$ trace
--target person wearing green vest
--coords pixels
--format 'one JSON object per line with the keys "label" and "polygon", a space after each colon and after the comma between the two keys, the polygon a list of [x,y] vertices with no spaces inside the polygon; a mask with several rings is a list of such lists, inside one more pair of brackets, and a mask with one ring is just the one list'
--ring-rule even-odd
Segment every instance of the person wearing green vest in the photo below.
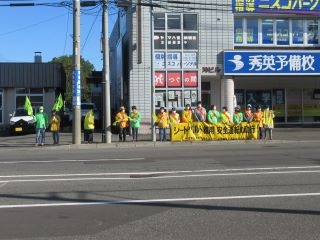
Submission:
{"label": "person wearing green vest", "polygon": [[137,141],[138,139],[138,130],[140,126],[141,116],[141,115],[138,111],[136,106],[132,106],[132,110],[129,115],[130,126],[132,130],[132,133],[133,141]]}
{"label": "person wearing green vest", "polygon": [[211,105],[211,107],[207,114],[207,121],[210,123],[216,123],[220,121],[220,112],[216,110],[216,105]]}
{"label": "person wearing green vest", "polygon": [[235,111],[233,115],[233,123],[237,124],[241,124],[239,123],[243,122],[243,113],[240,111],[241,109],[239,105],[235,107]]}
{"label": "person wearing green vest", "polygon": [[85,118],[84,119],[84,141],[88,143],[93,143],[93,134],[95,126],[94,125],[94,118],[93,109],[90,109],[86,114]]}
{"label": "person wearing green vest", "polygon": [[44,112],[44,107],[42,106],[39,107],[39,112],[34,116],[34,120],[36,123],[36,142],[35,146],[44,146],[45,142],[45,133],[46,129],[49,125],[49,119],[48,115]]}

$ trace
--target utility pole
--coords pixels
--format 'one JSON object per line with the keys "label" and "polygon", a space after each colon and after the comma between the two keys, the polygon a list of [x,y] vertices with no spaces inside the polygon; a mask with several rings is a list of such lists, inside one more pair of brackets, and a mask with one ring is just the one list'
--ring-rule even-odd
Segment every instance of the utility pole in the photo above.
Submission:
{"label": "utility pole", "polygon": [[108,26],[108,15],[107,2],[108,1],[104,0],[102,2],[103,6],[102,27],[102,41],[103,63],[103,74],[102,79],[103,101],[103,123],[102,142],[105,143],[111,143],[111,127],[110,94],[110,87],[109,64],[109,49]]}
{"label": "utility pole", "polygon": [[73,3],[73,112],[72,135],[72,144],[81,144],[81,82],[80,59],[80,0],[74,0]]}

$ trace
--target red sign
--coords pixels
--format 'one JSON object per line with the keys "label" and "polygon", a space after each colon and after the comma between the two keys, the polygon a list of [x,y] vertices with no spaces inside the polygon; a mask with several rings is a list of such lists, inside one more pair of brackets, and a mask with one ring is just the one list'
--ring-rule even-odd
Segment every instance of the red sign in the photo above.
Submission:
{"label": "red sign", "polygon": [[183,79],[184,83],[184,87],[197,87],[198,85],[198,78],[197,80],[198,73],[193,71],[191,73],[191,71],[189,72],[184,72],[184,77]]}
{"label": "red sign", "polygon": [[165,72],[163,71],[156,71],[155,74],[155,80],[154,78],[155,83],[155,87],[165,87],[165,83],[166,81],[165,76]]}
{"label": "red sign", "polygon": [[181,72],[168,72],[167,79],[167,83],[168,87],[181,87]]}

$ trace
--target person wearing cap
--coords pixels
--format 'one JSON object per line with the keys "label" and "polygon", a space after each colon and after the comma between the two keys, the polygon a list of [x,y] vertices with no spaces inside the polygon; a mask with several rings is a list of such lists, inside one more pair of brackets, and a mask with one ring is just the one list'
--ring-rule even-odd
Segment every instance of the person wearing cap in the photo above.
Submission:
{"label": "person wearing cap", "polygon": [[94,122],[95,122],[93,110],[92,106],[90,106],[91,108],[86,114],[84,120],[84,141],[88,143],[93,143],[93,134],[95,127]]}
{"label": "person wearing cap", "polygon": [[34,116],[34,120],[36,123],[36,146],[44,146],[45,142],[45,133],[46,129],[49,125],[49,119],[48,115],[44,112],[44,107],[42,106],[39,107],[39,112]]}
{"label": "person wearing cap", "polygon": [[55,144],[59,144],[59,135],[61,119],[59,115],[58,116],[57,111],[53,110],[52,113],[52,115],[50,123],[50,131],[52,132],[53,142]]}
{"label": "person wearing cap", "polygon": [[176,112],[176,108],[173,107],[169,116],[170,124],[176,124],[180,123],[180,117],[179,113]]}
{"label": "person wearing cap", "polygon": [[265,110],[263,112],[263,119],[264,135],[264,139],[266,139],[268,132],[269,138],[269,140],[272,140],[272,131],[274,127],[274,120],[273,120],[275,116],[273,111],[269,109],[269,106],[266,106]]}
{"label": "person wearing cap", "polygon": [[132,133],[133,141],[137,141],[138,139],[138,130],[140,126],[141,116],[141,115],[138,111],[136,106],[132,106],[132,110],[129,115],[130,126],[132,130]]}
{"label": "person wearing cap", "polygon": [[252,109],[252,108],[251,104],[248,104],[246,108],[246,110],[244,114],[244,121],[248,122],[246,123],[251,123],[253,120],[253,115],[254,115],[251,109]]}
{"label": "person wearing cap", "polygon": [[119,111],[116,115],[115,119],[118,126],[119,132],[119,141],[126,141],[126,133],[127,135],[126,129],[129,125],[129,119],[127,113],[125,111],[125,107],[123,106],[121,106]]}
{"label": "person wearing cap", "polygon": [[259,135],[259,139],[262,139],[263,137],[262,129],[263,127],[263,114],[261,108],[261,107],[259,104],[256,108],[256,109],[255,113],[254,111],[253,122],[257,123],[258,127]]}
{"label": "person wearing cap", "polygon": [[185,108],[182,112],[181,122],[184,123],[192,123],[193,121],[193,115],[192,110],[190,104],[186,104]]}
{"label": "person wearing cap", "polygon": [[159,140],[162,141],[166,141],[166,129],[168,126],[169,119],[164,107],[160,107],[160,110],[158,114],[157,115],[157,123],[159,130]]}
{"label": "person wearing cap", "polygon": [[206,109],[202,107],[202,103],[200,100],[197,105],[197,107],[194,112],[195,117],[198,122],[205,122],[206,120]]}
{"label": "person wearing cap", "polygon": [[243,120],[243,115],[241,111],[240,111],[241,109],[239,105],[235,107],[235,111],[233,115],[233,123],[238,124],[240,124]]}
{"label": "person wearing cap", "polygon": [[216,105],[211,105],[211,109],[208,112],[207,117],[207,121],[210,123],[216,123],[220,121],[220,113],[218,110],[217,112]]}

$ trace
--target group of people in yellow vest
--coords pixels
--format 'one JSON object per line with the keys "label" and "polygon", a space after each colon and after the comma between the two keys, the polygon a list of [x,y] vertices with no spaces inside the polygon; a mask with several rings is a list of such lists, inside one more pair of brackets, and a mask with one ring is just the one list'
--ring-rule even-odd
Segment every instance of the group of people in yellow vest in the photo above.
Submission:
{"label": "group of people in yellow vest", "polygon": [[138,130],[140,126],[141,119],[141,115],[136,106],[132,106],[131,109],[132,110],[129,114],[129,116],[126,112],[124,106],[121,106],[119,111],[116,115],[115,118],[115,122],[112,124],[118,126],[119,136],[119,141],[126,141],[127,129],[129,126],[131,129],[132,137],[134,142],[139,140],[138,139]]}
{"label": "group of people in yellow vest", "polygon": [[172,108],[171,112],[168,115],[164,107],[161,107],[159,112],[154,119],[159,129],[159,141],[166,141],[166,129],[171,125],[181,123],[206,122],[210,124],[221,123],[228,125],[232,123],[235,124],[239,124],[243,122],[252,123],[256,123],[259,129],[258,138],[262,139],[266,139],[268,134],[270,140],[272,140],[272,130],[274,127],[274,113],[267,105],[263,111],[259,104],[253,112],[252,106],[248,104],[244,112],[241,111],[240,106],[235,107],[233,115],[230,114],[227,107],[222,107],[221,112],[218,111],[216,105],[212,105],[208,113],[204,107],[203,107],[201,102],[198,102],[196,107],[193,111],[188,103],[185,108],[182,112],[180,117],[179,113],[177,113],[175,108]]}

